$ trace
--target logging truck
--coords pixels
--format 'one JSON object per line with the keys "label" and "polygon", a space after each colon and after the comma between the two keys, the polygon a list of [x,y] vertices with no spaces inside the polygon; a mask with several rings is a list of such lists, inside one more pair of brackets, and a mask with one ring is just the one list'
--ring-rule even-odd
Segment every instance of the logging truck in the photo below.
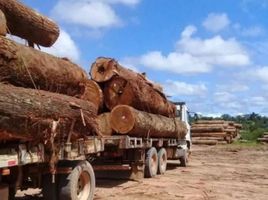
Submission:
{"label": "logging truck", "polygon": [[96,136],[91,136],[86,139],[79,139],[74,143],[66,143],[62,145],[58,153],[55,157],[57,160],[57,165],[53,167],[53,162],[46,157],[46,153],[44,149],[44,144],[37,144],[30,147],[27,143],[2,145],[0,148],[0,194],[1,200],[13,199],[17,189],[23,190],[29,188],[41,188],[44,199],[60,199],[83,200],[89,200],[93,199],[95,186],[95,173],[99,173],[99,171],[106,171],[108,174],[112,172],[121,171],[129,172],[129,179],[151,178],[159,174],[164,174],[167,166],[167,161],[177,159],[179,164],[186,167],[187,157],[187,151],[189,150],[191,143],[187,113],[187,106],[183,103],[176,103],[177,107],[177,119],[182,121],[187,125],[188,131],[185,139],[171,138],[153,138],[133,137],[125,135],[117,135],[101,137]]}

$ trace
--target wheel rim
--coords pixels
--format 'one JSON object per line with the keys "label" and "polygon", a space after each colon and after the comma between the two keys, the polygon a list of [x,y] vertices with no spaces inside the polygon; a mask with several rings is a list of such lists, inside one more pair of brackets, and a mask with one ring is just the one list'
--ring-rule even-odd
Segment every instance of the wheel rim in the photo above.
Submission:
{"label": "wheel rim", "polygon": [[77,196],[79,200],[87,200],[90,194],[91,185],[90,176],[87,172],[83,171],[80,175],[79,180],[78,178],[77,191]]}
{"label": "wheel rim", "polygon": [[151,167],[153,174],[156,174],[157,170],[157,156],[158,155],[154,154],[151,159]]}

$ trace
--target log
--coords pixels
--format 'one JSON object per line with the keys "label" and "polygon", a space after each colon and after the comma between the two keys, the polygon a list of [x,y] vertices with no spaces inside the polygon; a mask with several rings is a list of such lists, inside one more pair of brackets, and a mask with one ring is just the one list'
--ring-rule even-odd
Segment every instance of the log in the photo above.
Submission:
{"label": "log", "polygon": [[193,127],[191,128],[191,132],[194,133],[195,131],[195,133],[199,132],[197,133],[208,132],[222,132],[224,131],[224,127],[222,126],[217,127],[219,126],[217,126],[213,127],[215,126],[211,127],[213,126],[209,127]]}
{"label": "log", "polygon": [[267,142],[268,144],[268,138],[258,138],[257,140],[260,142]]}
{"label": "log", "polygon": [[126,134],[131,136],[142,137],[165,138],[181,138],[179,139],[185,138],[187,131],[186,125],[182,122],[175,118],[169,118],[164,116],[147,113],[148,112],[139,111],[129,106],[125,105],[119,105],[114,108],[111,113],[110,120],[112,129],[116,132],[120,134]]}
{"label": "log", "polygon": [[223,120],[199,120],[194,123],[201,124],[223,124],[226,122]]}
{"label": "log", "polygon": [[0,8],[6,16],[7,22],[8,31],[13,35],[15,35],[27,40],[31,43],[34,43],[45,47],[49,47],[53,45],[59,36],[60,31],[58,25],[50,19],[38,13],[34,10],[26,6],[19,1],[15,0],[0,0]]}
{"label": "log", "polygon": [[192,140],[192,144],[197,145],[217,145],[218,141],[216,140]]}
{"label": "log", "polygon": [[85,84],[81,84],[82,89],[81,94],[79,97],[81,99],[86,100],[92,102],[100,111],[103,107],[103,102],[104,100],[103,93],[100,87],[95,81],[91,80],[87,80]]}
{"label": "log", "polygon": [[104,136],[111,136],[113,134],[113,130],[110,123],[110,113],[103,113],[99,115],[98,114],[97,121],[100,133]]}
{"label": "log", "polygon": [[2,36],[6,36],[7,31],[6,20],[4,13],[0,10],[0,35]]}
{"label": "log", "polygon": [[194,137],[194,140],[214,140],[221,141],[225,141],[225,138],[223,137]]}
{"label": "log", "polygon": [[197,128],[203,128],[206,127],[204,128],[211,127],[219,127],[228,128],[228,124],[192,124],[192,126],[190,127]]}
{"label": "log", "polygon": [[36,141],[40,140],[44,142],[45,139],[49,133],[53,121],[58,121],[57,135],[62,138],[66,138],[71,131],[73,136],[80,137],[99,133],[95,119],[97,116],[97,109],[92,103],[65,95],[38,90],[17,87],[0,83],[0,137],[1,141],[10,140]]}
{"label": "log", "polygon": [[208,133],[203,132],[201,133],[191,133],[191,136],[194,137],[226,137],[228,134],[225,132],[206,132]]}
{"label": "log", "polygon": [[128,105],[133,107],[139,110],[156,114],[160,114],[169,117],[175,117],[175,112],[176,108],[175,105],[170,102],[164,97],[157,92],[150,86],[146,82],[142,81],[134,80],[128,80],[124,78],[117,76],[112,79],[104,85],[104,101],[107,108],[111,110],[118,105]]}
{"label": "log", "polygon": [[53,92],[61,93],[73,96],[81,93],[81,88],[85,83],[87,79],[87,75],[85,71],[75,64],[66,59],[59,58],[37,50],[21,45],[2,36],[0,36],[0,82],[8,82],[16,86],[20,86],[30,88],[36,88]]}

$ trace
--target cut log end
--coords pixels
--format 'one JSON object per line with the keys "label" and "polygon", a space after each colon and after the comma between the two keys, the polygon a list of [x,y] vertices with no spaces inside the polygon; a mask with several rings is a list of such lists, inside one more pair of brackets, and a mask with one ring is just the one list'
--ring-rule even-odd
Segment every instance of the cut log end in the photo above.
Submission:
{"label": "cut log end", "polygon": [[103,93],[100,87],[95,81],[91,80],[87,80],[85,84],[83,84],[82,89],[81,95],[80,98],[81,99],[92,102],[98,109],[98,110],[102,109],[103,105],[104,97],[103,98]]}
{"label": "cut log end", "polygon": [[111,136],[113,132],[113,131],[110,124],[110,113],[103,113],[99,115],[98,114],[97,121],[99,130],[102,135],[107,136]]}
{"label": "cut log end", "polygon": [[115,73],[117,63],[114,59],[106,58],[101,58],[103,57],[99,58],[92,64],[90,74],[92,79],[98,82],[104,82],[109,80],[113,77],[116,72]]}
{"label": "cut log end", "polygon": [[105,85],[104,89],[105,103],[106,107],[110,109],[111,110],[117,105],[129,105],[134,106],[133,103],[133,101],[135,98],[134,94],[131,88],[128,83],[124,78],[119,77],[115,77]]}
{"label": "cut log end", "polygon": [[121,106],[116,106],[112,111],[110,120],[112,128],[118,133],[125,134],[126,134],[132,130],[135,124],[135,117],[131,110],[132,109],[128,106],[120,105]]}
{"label": "cut log end", "polygon": [[3,12],[0,10],[0,35],[5,36],[6,36],[7,32],[6,18]]}

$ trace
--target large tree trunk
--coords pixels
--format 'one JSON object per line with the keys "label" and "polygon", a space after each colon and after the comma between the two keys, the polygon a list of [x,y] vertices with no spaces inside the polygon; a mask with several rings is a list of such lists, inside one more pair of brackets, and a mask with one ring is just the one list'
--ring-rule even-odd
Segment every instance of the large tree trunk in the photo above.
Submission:
{"label": "large tree trunk", "polygon": [[192,127],[191,130],[192,133],[196,133],[209,132],[222,132],[224,131],[224,127],[222,126],[212,126],[208,127]]}
{"label": "large tree trunk", "polygon": [[4,14],[0,9],[0,35],[5,36],[7,32],[6,19]]}
{"label": "large tree trunk", "polygon": [[91,80],[87,80],[85,84],[82,87],[81,96],[78,97],[81,99],[86,100],[92,102],[100,111],[103,107],[103,102],[104,100],[103,93],[100,87],[95,81]]}
{"label": "large tree trunk", "polygon": [[131,136],[144,137],[150,137],[161,138],[159,137],[168,138],[179,138],[181,139],[185,137],[187,130],[185,124],[177,119],[173,118],[168,118],[164,116],[152,114],[137,110],[129,106],[123,105],[119,105],[112,110],[110,118],[111,122],[111,126],[116,133],[122,134],[126,134]]}
{"label": "large tree trunk", "polygon": [[46,17],[41,15],[32,9],[23,5],[20,1],[14,0],[0,0],[0,8],[5,14],[7,19],[7,23],[8,29],[11,34],[18,36],[27,40],[30,42],[38,44],[47,47],[49,47],[53,45],[57,39],[59,35],[59,28],[56,23],[55,23],[50,19]]}
{"label": "large tree trunk", "polygon": [[14,85],[45,90],[55,92],[66,94],[72,96],[79,94],[81,94],[81,89],[84,85],[87,79],[87,75],[85,71],[75,64],[66,59],[59,58],[25,46],[16,43],[0,35],[0,82],[8,82]]}
{"label": "large tree trunk", "polygon": [[[95,119],[97,114],[97,109],[92,103],[72,97],[60,94],[37,90],[22,88],[0,83],[0,137],[1,141],[6,140],[16,140],[20,139],[25,140],[44,140],[48,135],[53,121],[58,121],[57,135],[62,138],[80,137],[93,134],[99,134]],[[70,136],[67,135],[71,132]]]}
{"label": "large tree trunk", "polygon": [[128,105],[133,107],[139,110],[144,111],[155,114],[160,114],[169,117],[175,117],[175,112],[176,108],[174,104],[170,103],[167,99],[154,90],[150,85],[143,81],[135,80],[131,79],[127,79],[117,76],[105,84],[104,89],[104,97],[105,105],[111,110],[118,105]]}
{"label": "large tree trunk", "polygon": [[111,136],[113,134],[113,130],[110,123],[110,113],[103,113],[99,115],[98,114],[97,120],[98,126],[100,133],[104,136]]}

